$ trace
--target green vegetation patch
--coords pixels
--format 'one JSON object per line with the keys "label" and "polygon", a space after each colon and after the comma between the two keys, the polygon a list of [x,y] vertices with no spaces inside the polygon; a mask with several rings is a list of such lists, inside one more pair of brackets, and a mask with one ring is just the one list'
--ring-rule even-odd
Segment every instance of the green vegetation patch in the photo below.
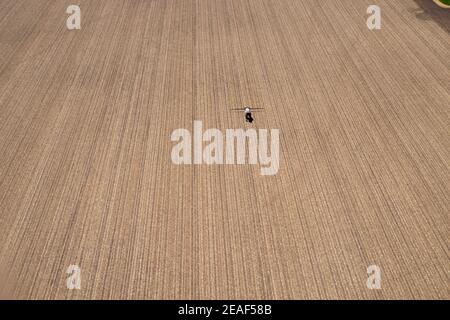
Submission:
{"label": "green vegetation patch", "polygon": [[442,3],[450,6],[450,0],[438,0]]}

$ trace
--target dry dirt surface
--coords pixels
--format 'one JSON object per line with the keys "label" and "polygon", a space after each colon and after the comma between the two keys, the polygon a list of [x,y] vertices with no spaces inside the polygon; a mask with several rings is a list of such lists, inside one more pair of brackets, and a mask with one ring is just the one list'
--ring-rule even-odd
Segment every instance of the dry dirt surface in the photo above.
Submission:
{"label": "dry dirt surface", "polygon": [[[77,1],[81,9],[81,30],[66,29],[68,1],[42,0],[0,0],[0,290],[2,297],[36,299],[374,299],[450,299],[450,59],[450,11],[438,8],[431,0],[374,1],[258,0]],[[175,165],[171,159],[171,131],[180,128],[192,129],[194,119],[202,121],[205,128],[280,129],[280,166],[277,175],[262,176],[259,165]],[[382,29],[371,31],[366,27],[367,7],[375,2],[382,10]],[[81,290],[69,290],[66,285],[68,266],[77,264],[81,271]],[[366,285],[369,265],[381,267],[381,290],[369,290]],[[245,123],[243,114],[229,110],[246,105],[263,108],[252,125]]]}

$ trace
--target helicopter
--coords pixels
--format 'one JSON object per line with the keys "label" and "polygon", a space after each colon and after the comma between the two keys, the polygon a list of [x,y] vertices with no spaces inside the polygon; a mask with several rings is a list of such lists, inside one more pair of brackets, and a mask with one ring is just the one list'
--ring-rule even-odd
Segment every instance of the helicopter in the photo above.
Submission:
{"label": "helicopter", "polygon": [[245,115],[245,118],[246,122],[253,123],[254,119],[252,115],[252,112],[255,110],[265,110],[262,108],[251,108],[247,106],[243,106],[245,107],[243,108],[230,109],[233,111],[243,111]]}

